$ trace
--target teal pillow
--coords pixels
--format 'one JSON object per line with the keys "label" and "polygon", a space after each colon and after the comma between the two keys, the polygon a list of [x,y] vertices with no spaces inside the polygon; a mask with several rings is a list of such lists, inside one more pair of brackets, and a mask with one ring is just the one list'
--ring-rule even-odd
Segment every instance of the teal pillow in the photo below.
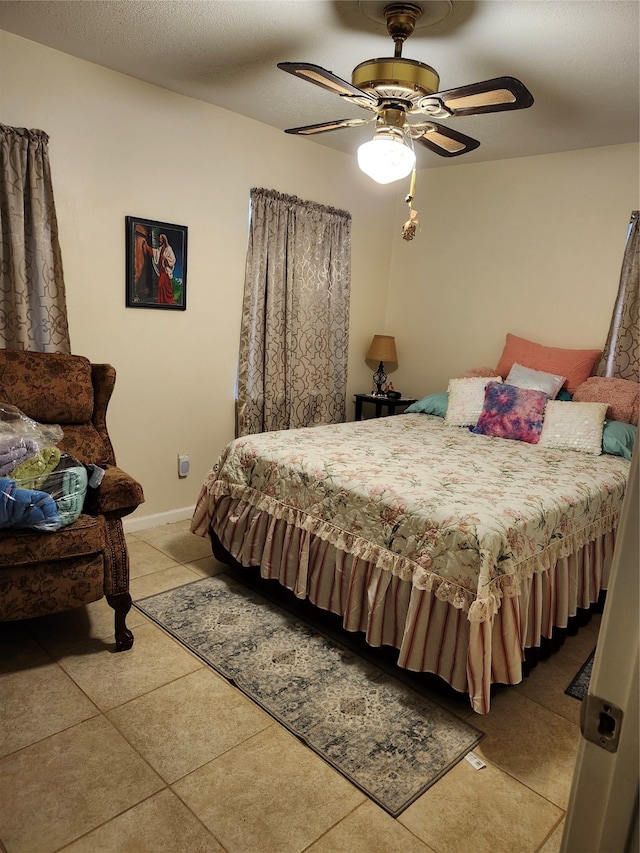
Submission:
{"label": "teal pillow", "polygon": [[443,392],[429,395],[412,404],[405,409],[405,413],[424,413],[433,415],[444,418],[447,412],[448,400],[448,392]]}
{"label": "teal pillow", "polygon": [[631,459],[638,427],[622,421],[606,420],[604,426],[602,440],[602,451],[609,454],[621,456],[629,460]]}
{"label": "teal pillow", "polygon": [[573,396],[566,388],[562,388],[558,393],[555,398],[556,400],[563,401],[572,401]]}

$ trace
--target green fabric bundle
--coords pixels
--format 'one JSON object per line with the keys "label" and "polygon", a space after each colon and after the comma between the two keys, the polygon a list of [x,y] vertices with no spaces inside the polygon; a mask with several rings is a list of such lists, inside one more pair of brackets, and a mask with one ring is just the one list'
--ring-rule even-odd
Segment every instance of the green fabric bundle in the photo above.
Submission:
{"label": "green fabric bundle", "polygon": [[48,446],[41,449],[33,456],[23,462],[11,471],[10,477],[16,481],[21,488],[39,490],[50,475],[60,463],[61,453],[60,449],[54,446]]}

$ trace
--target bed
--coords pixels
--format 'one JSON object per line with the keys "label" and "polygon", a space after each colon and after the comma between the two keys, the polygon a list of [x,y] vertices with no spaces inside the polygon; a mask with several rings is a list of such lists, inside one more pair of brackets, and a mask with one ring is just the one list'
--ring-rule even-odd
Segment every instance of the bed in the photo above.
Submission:
{"label": "bed", "polygon": [[[472,708],[481,715],[490,711],[491,685],[520,683],[526,649],[536,648],[581,609],[588,609],[606,588],[630,461],[615,452],[583,452],[519,440],[475,432],[472,425],[458,424],[432,407],[416,404],[413,411],[378,419],[245,436],[228,444],[203,483],[191,524],[192,532],[211,537],[214,553],[221,560],[259,568],[263,578],[271,578],[322,609],[340,615],[345,630],[363,632],[369,646],[391,646],[398,650],[398,666],[418,672],[435,673],[455,690],[468,694]],[[472,379],[463,381],[482,383],[483,394],[495,381]],[[604,447],[604,406],[599,428]],[[453,412],[450,384],[448,412]]]}

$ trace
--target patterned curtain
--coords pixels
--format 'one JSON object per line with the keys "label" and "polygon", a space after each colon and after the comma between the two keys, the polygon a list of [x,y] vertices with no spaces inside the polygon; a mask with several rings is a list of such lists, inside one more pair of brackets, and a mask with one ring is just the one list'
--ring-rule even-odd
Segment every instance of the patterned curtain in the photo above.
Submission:
{"label": "patterned curtain", "polygon": [[598,376],[614,377],[640,382],[640,299],[639,266],[640,241],[639,234],[639,211],[632,211],[628,236],[624,254],[617,298],[606,344],[596,372]]}
{"label": "patterned curtain", "polygon": [[346,396],[350,278],[350,239],[351,217],[349,213],[267,190],[253,188],[251,192],[250,235],[246,266],[239,363],[237,426],[237,435],[346,421]]}
{"label": "patterned curtain", "polygon": [[70,346],[62,263],[48,154],[48,135],[42,131],[10,127],[0,124],[0,224],[1,256],[0,273],[0,347],[13,350],[70,353]]}

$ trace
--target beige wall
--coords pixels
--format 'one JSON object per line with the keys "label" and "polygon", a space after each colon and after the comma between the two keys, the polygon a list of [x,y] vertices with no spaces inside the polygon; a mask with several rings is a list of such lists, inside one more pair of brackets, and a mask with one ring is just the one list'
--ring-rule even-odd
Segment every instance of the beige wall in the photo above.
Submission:
{"label": "beige wall", "polygon": [[421,230],[411,243],[394,236],[392,273],[389,284],[387,331],[396,336],[399,365],[393,381],[399,390],[418,396],[446,389],[448,379],[471,367],[497,365],[508,332],[548,345],[594,349],[604,345],[617,292],[630,211],[639,207],[639,145],[630,144],[472,165],[456,162],[455,166],[419,171],[414,205],[420,214]]}
{"label": "beige wall", "polygon": [[[188,516],[205,473],[233,434],[235,385],[250,187],[263,186],[348,210],[353,214],[349,394],[370,389],[371,371],[363,357],[373,332],[396,336],[400,365],[390,377],[399,390],[418,396],[446,388],[446,381],[468,367],[496,363],[507,331],[554,345],[599,347],[604,341],[616,292],[629,213],[638,206],[638,144],[472,165],[460,162],[419,172],[415,203],[422,228],[411,243],[401,239],[401,224],[407,217],[403,186],[378,187],[355,168],[353,158],[217,108],[165,91],[0,31],[0,121],[9,125],[42,128],[51,136],[50,153],[62,245],[73,351],[117,366],[118,379],[108,418],[120,464],[141,480],[148,500],[129,521],[130,527]],[[169,312],[124,308],[124,218],[130,214],[189,226],[187,312]],[[177,479],[177,452],[191,454],[191,475],[185,480]]]}
{"label": "beige wall", "polygon": [[[396,189],[376,185],[354,168],[352,158],[221,109],[152,86],[5,33],[0,33],[0,123],[44,129],[50,135],[50,153],[63,256],[72,347],[74,352],[114,364],[119,374],[108,417],[119,464],[137,477],[145,487],[146,501],[132,519],[192,508],[205,474],[234,433],[234,398],[251,186],[263,186],[352,212],[352,283],[349,394],[369,386],[370,372],[362,357],[373,333],[383,331]],[[125,215],[134,215],[188,226],[188,276],[186,313],[124,308]],[[185,481],[177,478],[177,453],[184,451],[191,455],[191,474]]]}

